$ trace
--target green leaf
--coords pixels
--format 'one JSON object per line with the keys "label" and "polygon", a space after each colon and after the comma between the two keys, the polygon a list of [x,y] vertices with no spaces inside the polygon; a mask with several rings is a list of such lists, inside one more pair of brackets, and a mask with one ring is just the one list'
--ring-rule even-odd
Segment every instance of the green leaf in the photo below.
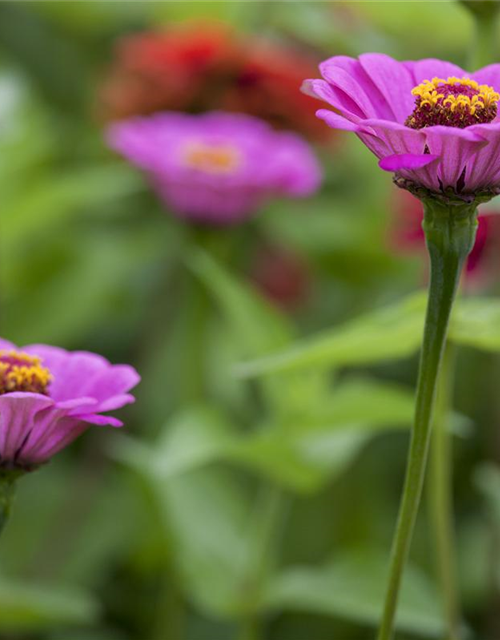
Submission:
{"label": "green leaf", "polygon": [[[294,332],[288,318],[273,307],[249,285],[240,282],[225,269],[208,253],[199,249],[190,255],[188,264],[203,282],[220,307],[228,331],[234,336],[235,354],[238,359],[249,357],[257,357],[274,350],[283,348],[291,342]],[[277,379],[259,381],[264,396],[272,409],[281,413],[291,411],[290,400],[295,397],[297,379],[289,376],[281,376]]]}
{"label": "green leaf", "polygon": [[317,337],[306,339],[281,352],[239,365],[236,370],[239,375],[247,377],[270,373],[307,369],[374,364],[381,361],[400,358],[410,355],[418,349],[422,336],[426,298],[426,293],[418,292],[388,307],[371,312],[333,329]]}
{"label": "green leaf", "polygon": [[363,429],[371,430],[384,429],[389,427],[406,426],[412,421],[414,409],[414,391],[398,384],[359,377],[354,377],[341,382],[323,401],[321,406],[315,407],[311,414],[311,424],[304,426],[309,430],[313,424],[315,429],[331,429],[335,427]]}
{"label": "green leaf", "polygon": [[288,343],[293,335],[291,326],[284,315],[280,313],[255,291],[239,282],[218,264],[209,253],[199,250],[192,252],[188,262],[190,266],[207,287],[218,302],[226,319],[234,331],[238,334],[243,353],[255,356]]}
{"label": "green leaf", "polygon": [[2,206],[2,230],[4,242],[13,249],[15,243],[26,241],[26,235],[31,237],[45,231],[50,225],[60,225],[64,220],[81,212],[82,207],[104,206],[113,199],[123,197],[138,190],[141,184],[140,178],[132,171],[123,165],[107,163],[100,166],[84,167],[60,173],[56,181],[51,173],[31,183],[29,190],[23,189]]}
{"label": "green leaf", "polygon": [[317,491],[329,480],[335,479],[348,467],[371,437],[369,433],[339,430],[332,432],[323,432],[300,437],[292,437],[283,432],[273,431],[263,432],[235,445],[228,453],[227,458],[239,463],[255,473],[257,472],[293,491],[306,493]]}
{"label": "green leaf", "polygon": [[294,491],[305,492],[317,491],[323,485],[336,479],[352,464],[361,451],[376,434],[391,428],[407,428],[412,422],[414,406],[413,392],[395,384],[371,381],[367,379],[358,378],[343,382],[318,405],[311,408],[309,413],[288,418],[286,422],[276,425],[270,425],[256,433],[234,443],[226,455],[227,460],[233,459],[252,470],[260,473]]}
{"label": "green leaf", "polygon": [[252,508],[248,497],[234,477],[219,470],[204,469],[172,478],[155,486],[164,517],[178,570],[187,591],[200,608],[212,615],[231,616],[243,606],[243,589],[248,568],[249,538],[249,527],[252,521]]}
{"label": "green leaf", "polygon": [[[368,314],[337,327],[319,336],[302,340],[286,350],[238,365],[235,370],[240,376],[248,377],[271,373],[313,369],[318,367],[333,368],[343,366],[366,365],[410,355],[418,349],[422,336],[426,297],[424,291],[410,296],[395,304]],[[479,297],[457,300],[450,324],[449,339],[455,343],[493,352],[500,352],[500,300]]]}
{"label": "green leaf", "polygon": [[217,411],[206,408],[200,407],[193,407],[182,412],[175,417],[164,427],[161,437],[155,446],[148,446],[137,440],[131,438],[123,437],[115,447],[115,453],[122,461],[127,462],[138,469],[146,471],[160,481],[167,479],[204,465],[221,457],[235,439],[235,430]]}
{"label": "green leaf", "polygon": [[4,633],[17,632],[42,631],[62,626],[81,625],[86,625],[96,622],[99,611],[98,604],[85,593],[71,588],[53,588],[46,585],[30,586],[3,580],[0,583],[0,628]]}
{"label": "green leaf", "polygon": [[486,351],[500,352],[500,300],[495,298],[473,297],[459,300],[452,315],[449,333],[450,340],[456,343]]}
{"label": "green leaf", "polygon": [[320,404],[311,408],[310,412],[287,417],[284,421],[263,425],[256,431],[247,435],[214,410],[196,406],[181,413],[165,426],[163,435],[153,448],[130,438],[122,438],[116,453],[120,459],[140,470],[144,469],[161,481],[214,462],[223,461],[241,466],[295,491],[306,492],[318,490],[323,484],[336,478],[349,467],[363,448],[377,433],[394,428],[407,428],[411,423],[413,415],[413,392],[395,384],[356,378],[344,382]]}
{"label": "green leaf", "polygon": [[[286,570],[272,580],[268,586],[265,602],[271,610],[280,610],[284,609],[336,616],[355,621],[363,625],[377,626],[383,608],[384,586],[387,582],[388,566],[388,558],[386,554],[370,550],[353,550],[338,557],[324,568],[298,567]],[[397,625],[398,629],[424,636],[436,637],[443,633],[443,624],[440,612],[439,598],[433,585],[421,571],[414,567],[409,566],[405,572],[397,617]]]}

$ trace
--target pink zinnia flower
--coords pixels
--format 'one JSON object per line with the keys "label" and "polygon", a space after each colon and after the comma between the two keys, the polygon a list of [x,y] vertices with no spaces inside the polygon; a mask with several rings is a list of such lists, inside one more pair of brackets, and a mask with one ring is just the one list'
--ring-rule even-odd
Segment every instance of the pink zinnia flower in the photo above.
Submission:
{"label": "pink zinnia flower", "polygon": [[384,54],[364,54],[357,59],[341,56],[331,58],[320,65],[323,80],[307,80],[304,91],[329,103],[335,110],[321,109],[316,114],[332,128],[354,131],[380,160],[380,168],[395,173],[397,184],[418,193],[419,188],[471,202],[483,192],[486,200],[500,190],[500,122],[497,116],[497,103],[500,97],[500,64],[491,65],[471,74],[451,63],[434,59],[406,62],[399,62]]}
{"label": "pink zinnia flower", "polygon": [[69,352],[60,348],[43,345],[32,345],[19,349],[8,341],[0,339],[0,469],[31,469],[47,461],[81,434],[91,425],[121,427],[123,422],[102,413],[116,409],[134,401],[134,397],[127,392],[140,381],[137,372],[129,365],[111,365],[104,357],[86,352]]}
{"label": "pink zinnia flower", "polygon": [[112,125],[108,134],[109,144],[134,164],[148,173],[161,198],[178,215],[195,221],[216,224],[226,224],[236,222],[254,213],[270,198],[278,196],[303,197],[313,193],[320,184],[321,172],[318,162],[308,144],[295,134],[274,131],[269,125],[250,116],[217,112],[200,115],[191,115],[167,112],[149,117],[137,118]]}

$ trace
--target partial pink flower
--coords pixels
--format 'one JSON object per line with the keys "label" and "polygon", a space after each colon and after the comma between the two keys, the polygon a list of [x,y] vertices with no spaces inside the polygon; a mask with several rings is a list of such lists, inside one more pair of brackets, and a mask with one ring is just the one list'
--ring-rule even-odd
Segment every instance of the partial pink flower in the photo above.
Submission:
{"label": "partial pink flower", "polygon": [[32,345],[20,348],[0,338],[0,468],[19,468],[30,469],[46,462],[55,454],[65,447],[92,425],[120,427],[122,422],[113,417],[103,414],[134,402],[134,397],[127,392],[140,381],[139,374],[129,365],[111,365],[104,357],[88,352],[68,352],[61,348],[44,345]]}
{"label": "partial pink flower", "polygon": [[[487,287],[491,282],[497,271],[495,260],[500,248],[500,215],[496,212],[481,208],[479,213],[478,226],[475,245],[467,259],[464,275],[464,283],[467,288],[476,290]],[[398,190],[395,195],[394,206],[394,218],[390,226],[391,244],[395,251],[407,253],[408,251],[425,252],[425,235],[422,227],[423,213],[423,204],[408,192]]]}
{"label": "partial pink flower", "polygon": [[435,59],[406,62],[399,62],[384,54],[364,54],[357,59],[341,56],[331,58],[319,65],[323,79],[307,80],[303,88],[306,92],[328,103],[334,109],[320,109],[316,114],[332,128],[353,131],[379,159],[379,164],[382,169],[395,173],[398,180],[406,181],[435,193],[444,193],[471,200],[481,191],[490,196],[498,192],[500,187],[500,120],[497,113],[497,103],[500,97],[500,64],[491,65],[471,74],[451,63]]}
{"label": "partial pink flower", "polygon": [[132,163],[146,172],[160,196],[176,215],[198,222],[214,224],[228,224],[237,222],[255,213],[270,199],[276,197],[304,197],[313,193],[320,185],[321,171],[318,161],[308,144],[296,134],[275,131],[266,123],[250,116],[218,112],[196,115],[167,112],[113,124],[108,131],[108,143]]}

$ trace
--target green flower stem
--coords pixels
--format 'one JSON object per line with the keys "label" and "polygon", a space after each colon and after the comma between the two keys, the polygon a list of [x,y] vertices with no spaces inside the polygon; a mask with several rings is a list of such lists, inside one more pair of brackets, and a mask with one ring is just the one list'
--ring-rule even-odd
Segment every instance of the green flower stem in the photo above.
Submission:
{"label": "green flower stem", "polygon": [[183,598],[177,585],[178,578],[170,571],[170,567],[167,565],[164,570],[160,587],[159,602],[154,628],[152,634],[154,640],[179,640],[184,637],[187,617]]}
{"label": "green flower stem", "polygon": [[181,387],[180,400],[183,405],[194,404],[204,399],[206,390],[206,343],[207,323],[210,311],[210,306],[207,293],[201,284],[192,273],[186,272],[183,306],[182,312],[184,324],[183,331],[184,340],[183,344],[184,350],[183,357],[179,362],[179,370]]}
{"label": "green flower stem", "polygon": [[474,24],[475,34],[470,57],[469,66],[471,71],[475,71],[496,61],[496,54],[498,47],[498,17],[496,12],[490,14],[474,14]]}
{"label": "green flower stem", "polygon": [[453,201],[445,203],[433,198],[426,198],[424,202],[424,228],[431,266],[429,293],[417,388],[415,414],[403,493],[391,557],[389,580],[378,640],[390,640],[393,636],[394,622],[402,576],[408,555],[421,497],[430,440],[434,404],[439,371],[445,344],[450,314],[464,263],[474,244],[477,225],[476,205]]}
{"label": "green flower stem", "polygon": [[7,471],[3,472],[0,471],[0,534],[2,533],[9,519],[15,494],[15,483],[19,474],[14,472]]}
{"label": "green flower stem", "polygon": [[188,230],[187,257],[185,267],[185,288],[182,301],[184,305],[183,325],[185,341],[183,357],[180,362],[182,387],[181,400],[182,404],[193,404],[206,400],[208,370],[207,369],[207,337],[211,316],[211,300],[204,283],[200,282],[199,277],[189,269],[189,260],[191,256],[191,252],[198,248],[204,251],[222,264],[227,264],[238,250],[238,244],[240,237],[235,228],[215,228],[193,225]]}
{"label": "green flower stem", "polygon": [[264,624],[260,614],[261,599],[264,586],[276,562],[277,552],[288,510],[289,501],[280,488],[272,484],[263,484],[253,519],[254,525],[251,529],[249,538],[249,553],[245,560],[246,583],[243,590],[244,610],[240,620],[238,640],[262,640],[264,633]]}
{"label": "green flower stem", "polygon": [[262,637],[261,632],[261,628],[260,619],[256,616],[251,615],[242,619],[237,638],[239,640],[261,640]]}
{"label": "green flower stem", "polygon": [[430,470],[428,486],[431,521],[436,547],[437,570],[440,583],[447,629],[447,640],[459,640],[460,612],[455,560],[455,541],[453,517],[452,476],[452,445],[449,427],[455,353],[453,346],[449,342],[445,349],[438,385],[431,451]]}

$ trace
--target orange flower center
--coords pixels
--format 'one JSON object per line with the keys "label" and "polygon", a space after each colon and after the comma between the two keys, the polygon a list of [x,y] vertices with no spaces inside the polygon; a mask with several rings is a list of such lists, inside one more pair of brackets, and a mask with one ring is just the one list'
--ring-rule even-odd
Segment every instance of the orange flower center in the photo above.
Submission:
{"label": "orange flower center", "polygon": [[0,350],[0,395],[12,392],[30,392],[46,394],[48,386],[52,379],[52,377],[49,370],[41,365],[41,359],[36,356],[32,356],[22,352],[13,350],[9,351],[5,350]]}
{"label": "orange flower center", "polygon": [[239,165],[241,161],[241,156],[239,150],[235,147],[229,144],[210,144],[199,142],[187,144],[184,154],[184,160],[187,165],[191,167],[208,173],[221,174],[225,174],[233,172]]}

